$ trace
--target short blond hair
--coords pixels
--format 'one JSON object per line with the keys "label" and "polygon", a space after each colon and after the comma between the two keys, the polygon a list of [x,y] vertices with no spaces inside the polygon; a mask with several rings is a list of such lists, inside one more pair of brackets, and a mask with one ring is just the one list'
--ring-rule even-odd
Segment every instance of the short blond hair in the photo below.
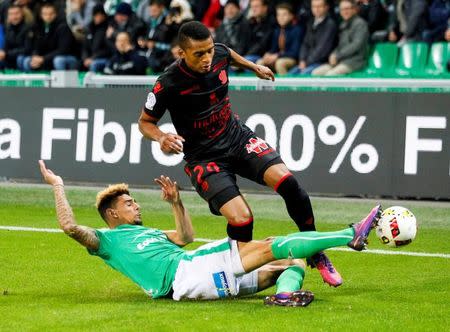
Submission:
{"label": "short blond hair", "polygon": [[96,200],[96,207],[102,218],[106,221],[106,210],[112,206],[115,202],[116,198],[124,194],[129,195],[129,191],[128,184],[121,183],[119,184],[114,184],[109,186],[103,190],[97,193]]}

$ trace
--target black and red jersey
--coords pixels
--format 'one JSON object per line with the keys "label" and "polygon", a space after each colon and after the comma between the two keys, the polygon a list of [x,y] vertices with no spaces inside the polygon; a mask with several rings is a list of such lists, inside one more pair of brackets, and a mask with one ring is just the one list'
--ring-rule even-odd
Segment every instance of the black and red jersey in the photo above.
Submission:
{"label": "black and red jersey", "polygon": [[147,114],[157,119],[161,118],[167,109],[170,113],[171,118],[178,134],[185,138],[184,151],[186,160],[201,159],[228,151],[232,142],[231,138],[235,138],[242,130],[246,131],[246,127],[242,125],[237,116],[232,112],[228,92],[228,70],[231,59],[230,51],[224,44],[215,44],[213,58],[210,72],[203,74],[196,73],[189,69],[183,60],[176,61],[159,77],[148,96],[144,109]]}

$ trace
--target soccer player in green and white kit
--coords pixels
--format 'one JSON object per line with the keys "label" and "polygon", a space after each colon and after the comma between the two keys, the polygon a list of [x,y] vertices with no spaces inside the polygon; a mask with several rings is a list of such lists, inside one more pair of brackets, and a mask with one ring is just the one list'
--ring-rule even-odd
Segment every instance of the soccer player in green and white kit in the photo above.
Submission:
{"label": "soccer player in green and white kit", "polygon": [[131,197],[126,184],[113,185],[98,193],[96,205],[101,216],[107,224],[108,230],[96,230],[76,223],[69,203],[66,198],[62,178],[46,168],[44,161],[39,161],[40,169],[45,181],[53,186],[58,222],[64,232],[87,248],[89,253],[100,257],[110,266],[127,276],[153,298],[170,297],[175,300],[186,299],[214,299],[237,296],[255,293],[276,284],[278,293],[265,299],[265,304],[291,306],[306,306],[315,298],[311,292],[301,290],[305,265],[299,258],[306,258],[318,252],[329,248],[346,245],[355,250],[360,251],[364,249],[370,231],[376,222],[381,210],[380,206],[376,206],[362,221],[346,229],[335,232],[305,232],[271,238],[263,241],[239,242],[228,238],[204,245],[193,251],[184,251],[181,247],[193,241],[194,233],[190,217],[182,203],[176,183],[163,176],[155,180],[161,186],[163,199],[171,204],[175,221],[176,229],[171,231],[163,231],[142,226],[140,208],[136,201]]}

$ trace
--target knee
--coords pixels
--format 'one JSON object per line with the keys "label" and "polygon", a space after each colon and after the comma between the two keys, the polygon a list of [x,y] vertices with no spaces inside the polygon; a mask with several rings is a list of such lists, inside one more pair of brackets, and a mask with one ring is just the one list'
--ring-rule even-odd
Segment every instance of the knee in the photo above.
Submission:
{"label": "knee", "polygon": [[57,70],[64,70],[65,68],[65,60],[64,58],[60,56],[56,56],[53,60],[53,67]]}
{"label": "knee", "polygon": [[276,73],[281,74],[285,74],[287,72],[286,65],[285,61],[278,59],[275,63],[275,69]]}
{"label": "knee", "polygon": [[297,266],[304,270],[306,269],[306,265],[304,261],[300,259],[292,259],[291,262],[291,266]]}
{"label": "knee", "polygon": [[250,209],[245,209],[241,211],[240,211],[229,216],[227,216],[228,223],[231,225],[235,226],[239,226],[247,224],[252,222],[253,220],[253,215]]}

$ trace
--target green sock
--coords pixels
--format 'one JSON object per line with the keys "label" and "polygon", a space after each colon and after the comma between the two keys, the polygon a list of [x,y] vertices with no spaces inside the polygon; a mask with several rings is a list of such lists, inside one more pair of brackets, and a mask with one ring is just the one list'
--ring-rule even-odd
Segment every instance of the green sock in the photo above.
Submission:
{"label": "green sock", "polygon": [[300,290],[302,286],[305,273],[303,269],[299,266],[295,265],[287,268],[278,278],[276,282],[276,292],[277,294],[285,292],[292,292]]}
{"label": "green sock", "polygon": [[335,232],[301,232],[282,237],[276,237],[272,244],[272,253],[276,259],[295,258],[307,258],[323,250],[334,247],[347,245],[347,243],[353,239],[354,233],[353,228],[348,228],[343,230]]}

